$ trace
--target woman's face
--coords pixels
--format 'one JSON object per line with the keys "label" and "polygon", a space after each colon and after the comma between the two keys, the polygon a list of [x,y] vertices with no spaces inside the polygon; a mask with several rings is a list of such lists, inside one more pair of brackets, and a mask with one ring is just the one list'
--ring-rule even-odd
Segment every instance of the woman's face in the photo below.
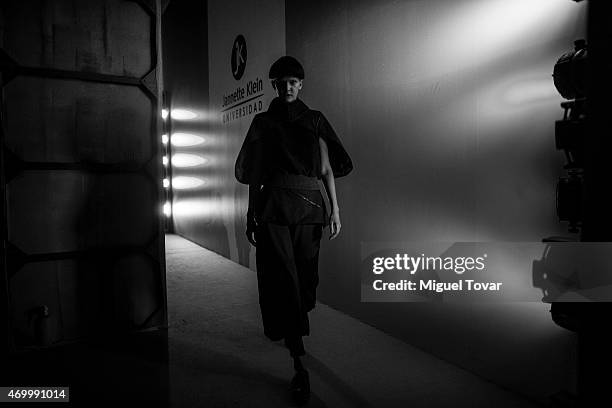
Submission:
{"label": "woman's face", "polygon": [[302,89],[302,80],[296,77],[287,76],[273,81],[273,86],[277,93],[277,96],[281,98],[284,102],[292,102],[296,100],[300,90]]}

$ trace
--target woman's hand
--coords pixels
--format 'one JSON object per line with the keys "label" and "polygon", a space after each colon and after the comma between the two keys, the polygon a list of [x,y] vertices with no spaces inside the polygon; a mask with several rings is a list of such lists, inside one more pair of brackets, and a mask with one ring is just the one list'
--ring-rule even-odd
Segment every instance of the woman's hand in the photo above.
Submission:
{"label": "woman's hand", "polygon": [[333,211],[331,215],[330,216],[329,224],[330,228],[330,235],[329,239],[331,240],[335,238],[339,235],[341,227],[340,217],[339,215],[339,211]]}
{"label": "woman's hand", "polygon": [[321,174],[327,194],[332,210],[329,221],[330,231],[330,240],[337,237],[341,228],[338,203],[336,195],[334,175],[329,159],[328,147],[324,139],[320,137],[319,138],[321,161]]}
{"label": "woman's hand", "polygon": [[256,233],[255,235],[257,225],[255,219],[253,215],[249,213],[248,215],[247,213],[247,224],[246,235],[249,242],[254,246],[256,246],[256,237],[255,239]]}

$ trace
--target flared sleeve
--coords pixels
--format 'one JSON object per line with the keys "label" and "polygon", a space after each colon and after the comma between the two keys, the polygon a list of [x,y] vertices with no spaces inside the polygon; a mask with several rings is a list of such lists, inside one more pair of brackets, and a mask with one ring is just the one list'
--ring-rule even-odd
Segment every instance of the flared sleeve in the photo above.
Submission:
{"label": "flared sleeve", "polygon": [[264,155],[265,151],[264,146],[264,130],[262,126],[262,121],[256,115],[252,121],[236,160],[235,165],[235,177],[240,183],[249,185],[254,184],[261,184],[263,177],[264,166],[265,160]]}
{"label": "flared sleeve", "polygon": [[322,138],[327,143],[330,164],[335,178],[346,176],[353,170],[353,164],[351,159],[331,125],[322,113],[317,111],[316,131],[318,136]]}

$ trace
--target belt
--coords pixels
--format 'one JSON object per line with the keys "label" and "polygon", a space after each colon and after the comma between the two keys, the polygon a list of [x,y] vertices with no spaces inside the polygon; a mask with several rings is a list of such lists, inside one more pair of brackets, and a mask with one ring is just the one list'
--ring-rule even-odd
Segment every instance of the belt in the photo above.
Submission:
{"label": "belt", "polygon": [[275,174],[265,181],[263,185],[275,187],[290,188],[309,190],[319,190],[320,186],[317,177],[310,177],[302,175],[290,174]]}

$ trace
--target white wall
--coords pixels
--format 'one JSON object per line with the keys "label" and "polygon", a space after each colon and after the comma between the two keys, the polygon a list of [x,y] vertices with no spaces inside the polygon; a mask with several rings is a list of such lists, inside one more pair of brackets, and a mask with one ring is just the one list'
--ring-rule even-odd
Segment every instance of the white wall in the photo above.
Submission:
{"label": "white wall", "polygon": [[354,159],[355,172],[337,182],[343,227],[340,239],[322,244],[320,300],[360,318],[430,352],[500,384],[537,399],[574,386],[573,335],[552,323],[546,303],[473,304],[359,303],[360,243],[376,241],[539,241],[546,236],[566,234],[565,226],[557,221],[554,206],[554,191],[557,177],[562,174],[563,155],[554,148],[554,121],[561,117],[560,98],[553,86],[551,73],[558,56],[572,48],[574,40],[586,34],[586,4],[553,0],[435,0],[431,1],[286,1],[287,52],[304,62],[306,74],[302,96],[307,105],[325,112]]}
{"label": "white wall", "polygon": [[[182,177],[187,189],[174,184],[173,216],[176,232],[237,262],[254,267],[254,249],[250,247],[244,234],[249,188],[236,182],[234,175],[234,162],[252,118],[258,111],[252,109],[245,115],[228,120],[223,116],[243,107],[255,107],[265,110],[274,95],[268,79],[268,69],[272,62],[285,52],[284,0],[243,1],[237,0],[228,1],[208,0],[204,18],[200,24],[205,30],[203,34],[193,29],[192,16],[183,16],[174,22],[175,33],[193,32],[197,38],[177,38],[171,46],[186,48],[185,52],[176,54],[174,81],[181,86],[173,95],[173,109],[188,109],[198,116],[189,120],[172,118],[173,134],[184,133],[195,135],[197,144],[186,146],[173,146],[174,153],[199,164],[185,167],[176,159],[173,164],[174,177]],[[246,40],[246,66],[242,78],[234,79],[231,64],[234,39],[241,34]],[[246,90],[244,97],[225,107],[223,98],[239,88]],[[201,56],[208,60],[199,73],[191,69],[189,62]],[[250,81],[261,82],[262,88],[253,95],[245,95]],[[185,44],[199,44],[203,40],[207,43],[199,48],[189,47]],[[208,95],[202,96],[199,88],[205,83]],[[252,101],[240,104],[254,97]]]}

